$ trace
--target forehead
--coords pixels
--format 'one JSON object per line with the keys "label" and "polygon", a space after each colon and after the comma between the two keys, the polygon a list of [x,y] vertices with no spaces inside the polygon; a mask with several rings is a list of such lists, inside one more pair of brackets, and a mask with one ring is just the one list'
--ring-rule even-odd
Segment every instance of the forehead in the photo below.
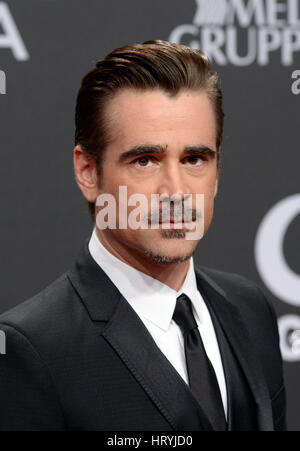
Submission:
{"label": "forehead", "polygon": [[211,102],[204,91],[180,91],[177,95],[173,96],[159,89],[146,91],[131,89],[125,89],[116,93],[107,105],[106,114],[113,141],[118,141],[125,145],[134,145],[138,142],[153,142],[169,144],[176,143],[184,145],[203,144],[215,148],[216,142],[216,127],[214,114]]}

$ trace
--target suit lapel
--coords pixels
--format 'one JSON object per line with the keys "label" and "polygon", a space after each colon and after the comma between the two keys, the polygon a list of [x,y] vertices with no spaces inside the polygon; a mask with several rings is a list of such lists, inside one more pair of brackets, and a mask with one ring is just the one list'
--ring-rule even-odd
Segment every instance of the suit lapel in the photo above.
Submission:
{"label": "suit lapel", "polygon": [[195,267],[196,276],[199,290],[206,301],[214,311],[224,333],[227,337],[237,358],[240,363],[257,405],[258,417],[258,422],[260,430],[273,430],[272,408],[265,378],[256,352],[254,348],[246,327],[236,306],[229,300],[230,294],[225,293],[221,287],[207,275],[205,271],[196,266]]}
{"label": "suit lapel", "polygon": [[212,430],[210,423],[185,382],[158,347],[152,337],[143,323],[127,301],[122,297],[113,316],[102,333],[105,338],[119,355],[128,368],[133,374],[174,430]]}
{"label": "suit lapel", "polygon": [[103,321],[107,322],[101,332],[101,336],[107,341],[130,371],[167,421],[173,430],[212,430],[212,426],[186,383],[161,351],[140,318],[97,263],[92,258],[88,249],[88,240],[86,240],[73,267],[68,271],[67,275],[72,285],[80,297],[93,321]]}

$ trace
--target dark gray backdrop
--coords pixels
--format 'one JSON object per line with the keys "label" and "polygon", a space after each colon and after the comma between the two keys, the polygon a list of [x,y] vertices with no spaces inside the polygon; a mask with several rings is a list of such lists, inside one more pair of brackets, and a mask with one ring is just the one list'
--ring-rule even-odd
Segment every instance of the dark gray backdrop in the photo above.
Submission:
{"label": "dark gray backdrop", "polygon": [[[259,283],[272,301],[280,318],[287,318],[281,338],[283,347],[293,360],[285,361],[285,374],[288,391],[288,424],[290,429],[300,430],[300,354],[289,334],[300,326],[300,281],[299,232],[300,227],[299,191],[299,118],[300,96],[292,93],[292,72],[300,68],[299,48],[288,59],[289,33],[294,33],[291,41],[296,50],[300,27],[296,17],[299,0],[269,2],[278,10],[268,11],[263,18],[256,10],[249,24],[245,15],[238,14],[231,25],[222,7],[229,6],[230,0],[218,0],[219,9],[215,10],[215,0],[112,0],[108,2],[97,0],[13,0],[0,3],[0,69],[6,72],[6,94],[0,96],[1,163],[0,167],[1,223],[1,313],[36,293],[69,268],[83,241],[91,233],[92,225],[86,205],[74,181],[72,161],[75,98],[82,77],[97,61],[117,46],[152,39],[172,39],[178,30],[185,31],[179,42],[196,46],[211,33],[225,38],[223,60],[212,57],[215,69],[219,72],[224,93],[225,125],[222,153],[222,170],[213,223],[208,233],[198,246],[196,258],[201,264],[243,274]],[[295,213],[286,228],[282,245],[283,257],[296,282],[293,293],[294,303],[277,295],[261,274],[255,255],[255,239],[266,214],[279,202],[292,196],[296,201]],[[234,47],[227,33],[231,26],[241,56],[246,55],[249,42],[246,36],[249,30],[261,39],[269,32],[267,44],[279,48],[271,51],[268,60],[263,61],[265,42],[256,42],[256,56],[239,66],[229,57]],[[3,35],[7,34],[7,10],[16,26],[28,55],[27,59],[22,59],[3,42]],[[273,261],[265,254],[266,269],[272,271]],[[283,291],[292,289],[283,277]],[[293,326],[288,326],[291,313]],[[277,270],[276,279],[280,280],[281,275]],[[240,0],[247,6],[250,0]],[[210,10],[203,4],[210,2]]]}

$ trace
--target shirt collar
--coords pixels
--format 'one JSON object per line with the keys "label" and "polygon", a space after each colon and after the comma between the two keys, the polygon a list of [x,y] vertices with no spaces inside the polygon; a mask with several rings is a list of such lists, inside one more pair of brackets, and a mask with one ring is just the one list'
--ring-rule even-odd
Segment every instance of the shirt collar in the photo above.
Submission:
{"label": "shirt collar", "polygon": [[123,296],[131,305],[137,313],[165,331],[168,330],[172,318],[176,303],[176,299],[180,294],[184,293],[190,298],[199,317],[200,317],[198,292],[194,268],[193,257],[190,258],[190,265],[186,277],[182,286],[178,292],[167,285],[152,277],[136,269],[119,259],[108,251],[100,241],[94,227],[89,243],[89,251],[96,262],[108,276]]}

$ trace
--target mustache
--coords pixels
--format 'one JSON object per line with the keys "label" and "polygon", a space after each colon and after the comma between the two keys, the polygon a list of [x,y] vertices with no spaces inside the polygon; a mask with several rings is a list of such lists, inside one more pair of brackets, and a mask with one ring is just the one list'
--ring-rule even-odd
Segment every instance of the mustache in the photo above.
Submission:
{"label": "mustache", "polygon": [[193,221],[193,222],[200,218],[202,214],[201,211],[194,208],[184,208],[184,203],[179,209],[179,206],[174,205],[171,203],[168,210],[166,207],[155,209],[155,211],[150,211],[147,216],[148,220],[148,224],[156,224],[161,223],[164,221],[179,222],[184,221],[185,217],[188,222]]}

